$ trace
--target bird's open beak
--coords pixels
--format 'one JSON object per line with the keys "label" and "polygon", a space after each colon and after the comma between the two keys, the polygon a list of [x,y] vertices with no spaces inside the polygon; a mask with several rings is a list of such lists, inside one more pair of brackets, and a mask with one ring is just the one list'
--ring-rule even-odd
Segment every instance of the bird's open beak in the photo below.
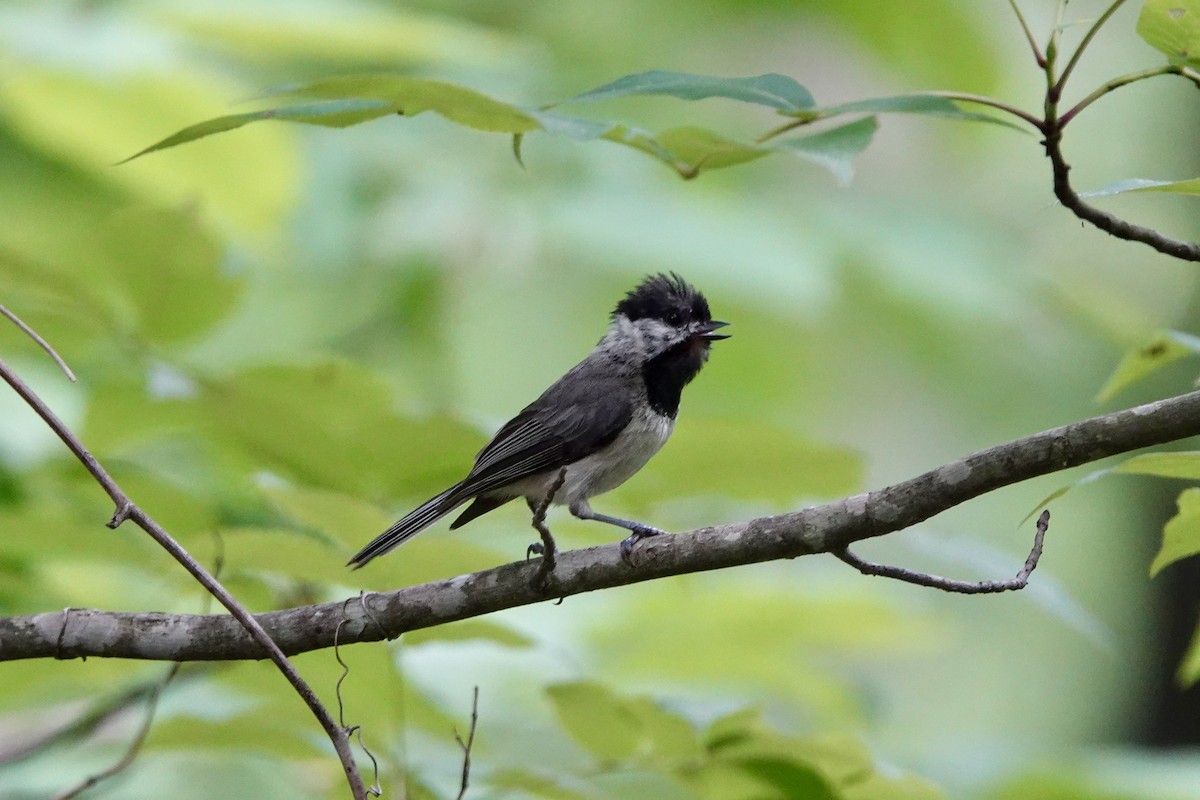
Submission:
{"label": "bird's open beak", "polygon": [[707,322],[701,323],[696,327],[695,334],[703,340],[712,341],[720,340],[730,338],[730,334],[721,334],[714,332],[721,328],[727,327],[729,323],[723,321],[713,320]]}

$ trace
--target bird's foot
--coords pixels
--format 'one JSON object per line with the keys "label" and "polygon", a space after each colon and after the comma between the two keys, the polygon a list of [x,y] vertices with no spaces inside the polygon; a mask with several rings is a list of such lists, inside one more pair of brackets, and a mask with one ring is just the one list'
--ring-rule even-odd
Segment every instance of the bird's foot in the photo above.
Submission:
{"label": "bird's foot", "polygon": [[526,558],[527,562],[533,555],[543,556],[545,549],[542,542],[534,542],[527,547]]}
{"label": "bird's foot", "polygon": [[634,566],[632,555],[634,546],[642,539],[654,536],[667,535],[665,531],[647,526],[639,526],[634,528],[629,536],[620,542],[620,549],[622,560],[630,566]]}

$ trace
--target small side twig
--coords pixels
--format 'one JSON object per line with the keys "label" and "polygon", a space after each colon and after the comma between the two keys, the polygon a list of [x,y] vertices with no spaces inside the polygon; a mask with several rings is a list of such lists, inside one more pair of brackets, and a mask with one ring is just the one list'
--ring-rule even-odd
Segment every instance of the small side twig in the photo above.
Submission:
{"label": "small side twig", "polygon": [[0,314],[6,317],[44,350],[57,364],[73,383],[77,380],[71,369],[53,347],[42,337],[15,314],[0,303]]}
{"label": "small side twig", "polygon": [[463,764],[462,768],[460,790],[455,800],[463,800],[469,787],[471,752],[476,732],[478,719],[478,708],[479,688],[475,685],[473,693],[471,720],[467,738],[465,742],[455,730],[455,739],[463,751]]}
{"label": "small side twig", "polygon": [[1045,68],[1045,57],[1038,45],[1027,21],[1015,0],[1008,0],[1016,16],[1029,45],[1033,53],[1039,68]]}
{"label": "small side twig", "polygon": [[1064,86],[1080,60],[1083,54],[1100,29],[1123,4],[1126,0],[1114,0],[1101,16],[1097,18],[1073,53],[1053,88],[1056,95],[1061,96]]}
{"label": "small side twig", "polygon": [[547,511],[555,496],[564,484],[567,468],[563,466],[543,497],[533,508],[532,526],[538,531],[542,542],[533,544],[527,553],[540,552],[542,559],[533,581],[539,587],[545,587],[556,565],[557,547],[554,539],[545,521]]}
{"label": "small side twig", "polygon": [[864,574],[885,577],[953,593],[972,594],[984,594],[1020,590],[1026,587],[1030,576],[1037,565],[1042,553],[1044,536],[1048,528],[1050,513],[1048,509],[1042,512],[1037,521],[1033,546],[1023,567],[1014,578],[1000,581],[971,582],[952,579],[893,566],[866,561],[853,554],[847,549],[833,552],[835,556]]}
{"label": "small side twig", "polygon": [[1070,183],[1069,174],[1071,167],[1066,161],[1061,149],[1062,119],[1051,118],[1046,121],[1046,135],[1042,142],[1046,153],[1051,162],[1054,194],[1061,204],[1081,219],[1117,238],[1144,243],[1159,252],[1187,261],[1200,262],[1200,243],[1190,243],[1169,237],[1153,229],[1128,222],[1088,204],[1079,196]]}

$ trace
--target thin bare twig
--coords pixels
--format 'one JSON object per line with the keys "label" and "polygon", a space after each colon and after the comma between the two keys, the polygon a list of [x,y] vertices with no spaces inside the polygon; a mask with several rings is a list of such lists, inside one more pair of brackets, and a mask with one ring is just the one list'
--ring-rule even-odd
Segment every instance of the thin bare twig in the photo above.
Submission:
{"label": "thin bare twig", "polygon": [[1059,128],[1064,127],[1078,114],[1097,100],[1117,89],[1135,82],[1162,75],[1179,75],[1190,80],[1200,88],[1200,75],[1181,65],[1165,65],[1117,77],[1106,82],[1089,94],[1067,111],[1061,114],[1059,118]]}
{"label": "thin bare twig", "polygon": [[971,594],[986,594],[1025,589],[1032,572],[1036,567],[1041,556],[1044,537],[1048,527],[1050,513],[1047,508],[1038,518],[1033,546],[1023,567],[1014,578],[1000,581],[971,582],[947,578],[904,568],[867,561],[855,555],[848,548],[832,552],[836,557],[866,575],[880,576],[954,593]]}
{"label": "thin bare twig", "polygon": [[47,353],[48,353],[55,362],[73,383],[77,380],[71,369],[53,347],[42,337],[15,314],[4,306],[0,304],[0,314],[6,317],[25,333]]}
{"label": "thin bare twig", "polygon": [[969,93],[949,91],[930,91],[929,95],[957,101],[983,105],[1009,114],[1016,117],[1029,124],[1039,131],[1043,129],[1043,121],[1034,115],[1008,103],[983,95]]}
{"label": "thin bare twig", "polygon": [[1053,90],[1056,95],[1060,97],[1067,81],[1081,58],[1084,52],[1100,29],[1123,4],[1126,0],[1114,0],[1102,15],[1093,23],[1072,55],[1062,73],[1054,85]]}
{"label": "thin bare twig", "polygon": [[81,441],[41,399],[6,363],[0,360],[0,375],[56,434],[112,499],[117,509],[107,526],[115,528],[128,518],[145,531],[217,599],[246,630],[262,650],[276,665],[320,722],[330,739],[340,759],[355,800],[366,800],[366,791],[350,748],[348,737],[255,617],[151,517],[131,500],[110,475],[89,452]]}
{"label": "thin bare twig", "polygon": [[1045,68],[1045,57],[1038,46],[1028,23],[1015,0],[1009,0],[1009,3],[1014,12],[1025,35],[1028,43],[1034,55],[1039,68]]}
{"label": "thin bare twig", "polygon": [[538,571],[534,577],[534,584],[545,589],[555,567],[558,553],[555,541],[545,521],[547,511],[555,496],[565,482],[567,468],[563,467],[549,487],[545,495],[533,509],[532,526],[538,531],[542,542],[531,545],[527,552],[527,557],[532,553],[539,552],[542,556]]}
{"label": "thin bare twig", "polygon": [[478,709],[479,687],[474,686],[470,727],[466,741],[455,731],[455,739],[463,751],[463,764],[462,768],[460,790],[455,800],[464,800],[469,784],[471,753],[476,732],[478,719]]}
{"label": "thin bare twig", "polygon": [[1134,224],[1103,211],[1085,202],[1072,187],[1069,178],[1070,166],[1066,161],[1061,148],[1063,128],[1080,112],[1100,97],[1121,86],[1159,74],[1175,73],[1184,74],[1181,69],[1161,69],[1149,70],[1114,79],[1090,94],[1064,114],[1060,115],[1058,106],[1066,80],[1073,71],[1084,51],[1101,27],[1125,1],[1115,0],[1093,24],[1068,62],[1061,76],[1056,76],[1055,68],[1066,0],[1058,0],[1056,23],[1046,50],[1044,69],[1047,84],[1044,102],[1044,117],[1038,126],[1044,135],[1042,145],[1051,163],[1054,194],[1061,204],[1081,219],[1117,238],[1143,243],[1160,252],[1187,261],[1200,261],[1200,244],[1186,242],[1169,237],[1153,229]]}
{"label": "thin bare twig", "polygon": [[1191,243],[1169,237],[1156,230],[1131,223],[1099,209],[1085,202],[1077,193],[1071,185],[1069,177],[1070,166],[1066,161],[1061,149],[1062,121],[1052,117],[1047,120],[1046,135],[1042,142],[1046,153],[1051,162],[1054,194],[1061,204],[1081,219],[1118,238],[1143,243],[1164,254],[1188,261],[1200,261],[1200,243]]}

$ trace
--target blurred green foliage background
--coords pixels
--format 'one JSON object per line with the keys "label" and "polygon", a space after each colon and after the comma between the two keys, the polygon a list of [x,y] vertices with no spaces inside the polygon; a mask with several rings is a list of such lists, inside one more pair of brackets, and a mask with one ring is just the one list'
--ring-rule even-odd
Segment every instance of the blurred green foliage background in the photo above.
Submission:
{"label": "blurred green foliage background", "polygon": [[[224,555],[223,580],[256,611],[437,579],[520,558],[533,533],[516,504],[451,534],[441,525],[360,573],[343,570],[345,559],[402,512],[459,477],[486,436],[591,348],[618,297],[646,273],[674,269],[702,288],[734,332],[686,394],[675,438],[646,470],[597,506],[677,530],[773,513],[902,479],[981,447],[1187,387],[1186,363],[1102,405],[1093,399],[1122,352],[1163,326],[1195,330],[1196,270],[1083,226],[1055,205],[1037,139],[996,127],[888,116],[847,189],[812,164],[775,157],[685,182],[650,159],[607,143],[530,137],[520,169],[506,141],[426,115],[334,130],[266,123],[113,166],[154,141],[277,84],[349,72],[396,71],[458,82],[527,106],[550,102],[643,69],[794,76],[825,103],[927,88],[985,92],[1028,106],[1039,102],[1039,78],[1007,3],[944,0],[763,2],[551,2],[262,0],[10,2],[0,5],[0,299],[53,343],[81,377],[71,386],[29,340],[7,327],[0,352],[76,429],[132,497],[206,563]],[[1147,571],[1178,488],[1130,476],[1082,486],[1056,503],[1045,557],[1027,592],[971,599],[865,578],[824,557],[683,577],[526,608],[344,652],[346,721],[363,725],[389,797],[455,797],[473,686],[481,691],[470,797],[639,798],[1200,798],[1200,756],[1182,746],[1197,740],[1196,700],[1167,686],[1196,615],[1195,569],[1181,562],[1150,583]],[[0,614],[24,614],[76,606],[197,612],[205,607],[199,588],[135,529],[106,530],[108,500],[16,396],[0,392]],[[93,797],[338,797],[345,789],[319,728],[269,664],[187,667],[165,695],[142,756]],[[1114,94],[1075,123],[1064,144],[1080,189],[1128,177],[1178,178],[1197,174],[1195,87],[1164,79]],[[1022,564],[1033,530],[1018,523],[1041,498],[1078,475],[1057,475],[1001,491],[904,533],[862,546],[861,555],[969,579],[1006,577]],[[159,676],[163,665],[93,661],[0,663],[0,754],[109,697]],[[44,797],[116,759],[139,722],[136,705],[92,734],[0,768],[0,797]],[[748,135],[772,120],[748,107],[653,98],[596,107],[652,128],[697,122]],[[1119,11],[1073,79],[1080,88],[1159,60],[1133,32],[1136,7]],[[1117,197],[1107,207],[1188,239],[1200,235],[1191,198]],[[328,651],[295,659],[328,703],[341,670]],[[608,541],[614,533],[555,514],[550,520],[564,547]],[[1033,27],[1048,30],[1053,3],[1028,0]],[[1093,17],[1107,4],[1078,2],[1070,14]]]}

